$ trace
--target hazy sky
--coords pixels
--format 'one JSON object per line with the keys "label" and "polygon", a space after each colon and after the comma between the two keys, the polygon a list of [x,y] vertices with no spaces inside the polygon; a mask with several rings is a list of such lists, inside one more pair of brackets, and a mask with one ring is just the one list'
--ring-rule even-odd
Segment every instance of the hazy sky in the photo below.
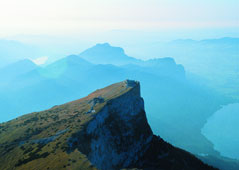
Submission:
{"label": "hazy sky", "polygon": [[[160,41],[167,41],[184,38],[201,39],[227,37],[239,37],[239,0],[0,0],[0,39],[9,39],[18,41],[37,46],[45,52],[40,59],[35,61],[41,63],[48,59],[57,59],[65,56],[69,54],[77,54],[86,49],[98,43],[110,42],[110,45],[123,47],[128,55],[140,58],[148,58],[150,52],[157,49],[147,48],[152,46],[151,45]],[[37,58],[33,56],[30,58]]]}
{"label": "hazy sky", "polygon": [[22,34],[53,35],[72,35],[84,32],[104,31],[115,30],[149,30],[172,29],[185,29],[198,28],[196,29],[228,28],[239,29],[239,0],[0,0],[0,37]]}

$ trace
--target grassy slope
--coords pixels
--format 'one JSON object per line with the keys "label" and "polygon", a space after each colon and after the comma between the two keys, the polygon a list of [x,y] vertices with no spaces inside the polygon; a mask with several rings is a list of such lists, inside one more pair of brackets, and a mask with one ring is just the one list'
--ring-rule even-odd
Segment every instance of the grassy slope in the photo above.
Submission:
{"label": "grassy slope", "polygon": [[[75,170],[97,170],[89,161],[85,155],[81,153],[78,149],[70,150],[68,140],[76,134],[84,130],[84,126],[93,119],[93,116],[99,112],[107,103],[107,101],[114,99],[131,90],[131,87],[127,87],[125,83],[121,82],[96,91],[88,96],[79,100],[57,106],[45,111],[28,114],[8,122],[0,124],[0,169],[9,170],[15,169],[20,170],[41,170],[45,169],[54,170],[66,169]],[[193,167],[201,170],[212,169],[201,162],[192,155],[187,152],[176,148],[168,144],[162,140],[158,140],[156,136],[155,139],[151,143],[148,150],[139,162],[132,167],[150,168],[167,169],[178,170],[184,169],[189,170]],[[104,102],[98,103],[94,106],[95,113],[87,113],[91,108],[91,101],[95,98],[100,96],[104,98]],[[163,159],[159,158],[165,152],[166,154]],[[174,163],[170,162],[173,160]]]}
{"label": "grassy slope", "polygon": [[[79,169],[80,166],[83,169],[95,169],[84,155],[76,150],[68,154],[67,152],[67,141],[70,136],[76,132],[79,132],[85,124],[91,120],[93,115],[97,113],[105,104],[107,100],[110,100],[130,90],[132,88],[126,88],[124,83],[122,82],[97,91],[82,99],[59,106],[56,106],[51,109],[41,112],[28,114],[8,122],[0,124],[0,169],[20,169],[18,170],[32,169],[36,170],[45,169]],[[89,101],[98,96],[104,97],[105,102],[97,105],[93,108],[97,111],[95,113],[85,114],[91,107]],[[63,133],[56,137],[56,139],[46,144],[41,144],[34,141],[36,140],[48,138],[56,135],[58,133]]]}

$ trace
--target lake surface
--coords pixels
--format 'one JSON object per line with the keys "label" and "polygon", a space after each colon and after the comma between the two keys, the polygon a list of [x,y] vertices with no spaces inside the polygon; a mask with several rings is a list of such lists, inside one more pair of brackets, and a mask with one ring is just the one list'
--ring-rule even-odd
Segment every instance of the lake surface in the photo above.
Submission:
{"label": "lake surface", "polygon": [[221,155],[232,158],[239,159],[239,103],[235,103],[237,104],[231,104],[224,106],[212,116],[210,117],[205,125],[202,130],[202,134],[204,135],[214,144],[214,148],[221,153]]}

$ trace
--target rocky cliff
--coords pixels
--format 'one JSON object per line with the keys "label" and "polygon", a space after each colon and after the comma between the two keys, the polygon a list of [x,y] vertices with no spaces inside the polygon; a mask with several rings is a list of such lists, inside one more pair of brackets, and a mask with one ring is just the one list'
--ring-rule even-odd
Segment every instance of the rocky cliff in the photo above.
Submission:
{"label": "rocky cliff", "polygon": [[188,152],[178,149],[163,141],[160,137],[154,136],[147,120],[144,108],[144,102],[140,94],[140,84],[136,81],[126,80],[126,81],[114,84],[105,88],[98,90],[86,97],[60,106],[56,106],[48,110],[36,113],[29,114],[8,122],[0,124],[0,169],[34,169],[38,170],[43,169],[78,169],[85,169],[116,170],[126,168],[178,170],[208,170],[214,169],[204,164]]}

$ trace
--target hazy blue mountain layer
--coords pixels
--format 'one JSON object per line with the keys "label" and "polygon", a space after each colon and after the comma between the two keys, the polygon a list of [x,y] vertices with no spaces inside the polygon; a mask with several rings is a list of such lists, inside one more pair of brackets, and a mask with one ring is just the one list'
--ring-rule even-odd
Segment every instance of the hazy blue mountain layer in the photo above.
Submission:
{"label": "hazy blue mountain layer", "polygon": [[92,63],[97,64],[107,64],[120,65],[124,65],[126,64],[140,62],[140,60],[138,60],[132,57],[127,56],[122,48],[118,47],[113,47],[109,45],[111,44],[105,43],[103,44],[98,44],[86,50],[79,54],[79,56],[83,58]]}
{"label": "hazy blue mountain layer", "polygon": [[197,41],[189,39],[176,40],[168,43],[161,43],[155,44],[149,49],[157,49],[157,51],[154,50],[154,55],[162,57],[167,56],[173,57],[177,63],[183,64],[186,70],[197,75],[205,80],[205,84],[209,85],[220,92],[234,98],[238,99],[239,93],[237,86],[239,82],[238,79],[239,69],[238,65],[239,61],[239,38],[234,38],[224,37],[226,38],[214,39],[208,39]]}
{"label": "hazy blue mountain layer", "polygon": [[33,58],[40,57],[42,54],[40,48],[25,44],[22,43],[17,41],[7,40],[1,40],[0,38],[0,68],[5,66],[9,64],[17,61],[21,59],[28,58]]}

